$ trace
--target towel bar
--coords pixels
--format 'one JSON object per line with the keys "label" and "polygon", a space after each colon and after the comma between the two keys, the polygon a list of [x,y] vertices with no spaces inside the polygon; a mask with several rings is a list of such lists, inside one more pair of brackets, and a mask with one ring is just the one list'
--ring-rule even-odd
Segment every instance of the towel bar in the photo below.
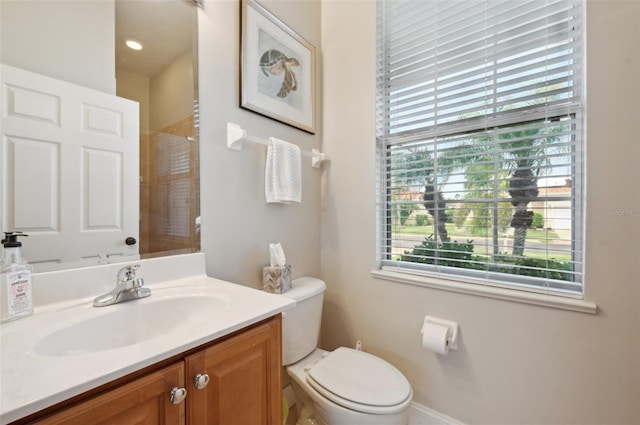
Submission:
{"label": "towel bar", "polygon": [[[247,141],[269,146],[269,141],[264,139],[248,135],[247,131],[239,125],[228,122],[227,125],[227,145],[228,149],[240,151],[242,148],[242,142]],[[312,152],[301,151],[301,154],[311,158],[311,164],[313,168],[320,168],[322,162],[328,160],[325,154],[316,149],[312,149]]]}

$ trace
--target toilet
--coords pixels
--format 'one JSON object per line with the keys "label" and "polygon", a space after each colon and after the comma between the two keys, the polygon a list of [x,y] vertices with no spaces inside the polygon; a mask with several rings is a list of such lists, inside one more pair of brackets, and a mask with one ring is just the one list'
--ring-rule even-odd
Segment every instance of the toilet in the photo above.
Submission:
{"label": "toilet", "polygon": [[365,352],[341,346],[333,351],[326,351],[317,347],[321,320],[323,297],[326,286],[322,280],[306,277],[293,280],[291,289],[282,295],[297,301],[295,307],[283,313],[282,347],[283,363],[291,380],[292,387],[298,399],[298,425],[366,425],[370,424],[407,425],[409,420],[409,410],[412,399],[412,388],[405,376],[391,364],[380,358]]}

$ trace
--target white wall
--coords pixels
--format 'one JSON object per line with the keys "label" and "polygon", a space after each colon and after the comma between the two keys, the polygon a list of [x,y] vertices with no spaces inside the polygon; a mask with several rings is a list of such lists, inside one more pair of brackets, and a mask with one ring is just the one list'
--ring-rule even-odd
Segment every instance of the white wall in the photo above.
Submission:
{"label": "white wall", "polygon": [[0,0],[0,61],[6,64],[108,93],[115,94],[115,0],[87,1],[59,0],[40,1]]}
{"label": "white wall", "polygon": [[[303,157],[302,174],[302,203],[288,205],[266,204],[264,190],[265,146],[247,143],[241,152],[228,150],[226,146],[226,126],[228,121],[240,124],[252,135],[263,138],[272,136],[295,143],[306,151],[320,147],[320,134],[312,135],[240,108],[239,103],[239,35],[240,9],[238,1],[207,0],[198,16],[199,46],[199,70],[201,173],[202,246],[207,258],[207,271],[209,275],[256,287],[262,287],[262,267],[269,263],[268,243],[281,242],[295,278],[306,275],[320,276],[320,170],[310,167],[310,159]],[[322,69],[319,53],[320,39],[320,1],[260,1],[260,3],[318,48],[317,69]],[[316,101],[316,116],[319,123],[321,99],[319,83]]]}
{"label": "white wall", "polygon": [[[640,137],[636,126],[640,115],[640,1],[589,1],[587,10],[588,154],[586,277],[587,298],[600,307],[596,316],[417,287],[373,279],[369,272],[375,268],[375,1],[322,0],[323,108],[323,150],[333,159],[322,177],[322,205],[321,274],[328,284],[323,321],[322,341],[326,348],[353,344],[360,337],[365,349],[393,362],[405,373],[413,385],[415,401],[466,423],[606,424],[640,424],[640,281],[638,266],[640,258],[640,172]],[[461,338],[459,349],[444,357],[421,349],[420,328],[426,313],[460,322]],[[606,210],[631,211],[631,215],[612,215]]]}

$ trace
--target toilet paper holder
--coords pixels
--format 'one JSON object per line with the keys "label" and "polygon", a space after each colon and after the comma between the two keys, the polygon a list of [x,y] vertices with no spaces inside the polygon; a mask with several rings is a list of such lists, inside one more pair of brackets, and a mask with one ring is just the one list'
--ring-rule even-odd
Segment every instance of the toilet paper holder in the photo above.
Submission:
{"label": "toilet paper holder", "polygon": [[447,320],[438,318],[431,316],[425,316],[421,333],[423,333],[424,327],[425,324],[430,323],[448,327],[449,331],[447,334],[447,345],[449,349],[454,349],[454,350],[458,348],[457,341],[459,330],[459,326],[457,322]]}

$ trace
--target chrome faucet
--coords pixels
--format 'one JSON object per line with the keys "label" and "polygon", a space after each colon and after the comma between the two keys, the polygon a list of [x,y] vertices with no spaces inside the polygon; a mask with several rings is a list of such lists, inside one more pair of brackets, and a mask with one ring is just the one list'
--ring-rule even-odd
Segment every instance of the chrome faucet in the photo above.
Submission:
{"label": "chrome faucet", "polygon": [[118,271],[117,278],[116,288],[107,293],[97,297],[93,301],[93,307],[99,307],[106,306],[146,297],[151,296],[151,290],[147,288],[143,288],[144,282],[142,278],[136,278],[136,271],[140,268],[140,264],[127,265]]}

